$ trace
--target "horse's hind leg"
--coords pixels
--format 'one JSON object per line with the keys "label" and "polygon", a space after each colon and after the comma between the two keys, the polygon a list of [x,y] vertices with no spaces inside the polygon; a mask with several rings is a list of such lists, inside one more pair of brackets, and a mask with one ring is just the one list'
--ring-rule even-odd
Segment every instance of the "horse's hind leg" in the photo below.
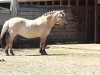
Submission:
{"label": "horse's hind leg", "polygon": [[14,56],[15,55],[12,49],[12,46],[14,37],[10,37],[9,49],[11,55]]}
{"label": "horse's hind leg", "polygon": [[6,56],[9,56],[9,51],[8,53],[9,47],[9,38],[6,39],[6,43],[5,50]]}
{"label": "horse's hind leg", "polygon": [[7,56],[9,56],[8,49],[9,49],[9,45],[7,44],[5,48],[6,57]]}

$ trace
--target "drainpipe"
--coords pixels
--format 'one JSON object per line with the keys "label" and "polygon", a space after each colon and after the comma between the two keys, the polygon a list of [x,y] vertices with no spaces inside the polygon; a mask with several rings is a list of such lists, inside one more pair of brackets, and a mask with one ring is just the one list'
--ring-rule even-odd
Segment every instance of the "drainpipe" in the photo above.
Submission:
{"label": "drainpipe", "polygon": [[[11,6],[10,7],[11,15],[12,19],[13,17],[17,17],[19,14],[19,8],[17,0],[11,0]],[[17,37],[15,38],[18,38],[18,39],[15,40],[16,43],[18,43],[19,39],[19,38]],[[16,47],[15,44],[14,46]],[[20,45],[16,45],[18,46]]]}
{"label": "drainpipe", "polygon": [[85,18],[85,26],[86,24],[85,29],[86,29],[85,36],[85,42],[89,42],[87,41],[88,39],[87,35],[88,37],[87,32],[88,32],[87,28],[88,24],[87,26],[88,22],[88,0],[86,0],[86,6],[85,15],[86,13]]}
{"label": "drainpipe", "polygon": [[11,13],[11,17],[15,17],[18,16],[19,12],[19,8],[17,0],[11,0],[11,8],[10,6]]}
{"label": "drainpipe", "polygon": [[95,36],[94,39],[95,37],[94,42],[97,43],[97,0],[93,0],[95,1],[95,25],[94,29],[95,27],[94,31],[95,29],[95,33],[94,36]]}

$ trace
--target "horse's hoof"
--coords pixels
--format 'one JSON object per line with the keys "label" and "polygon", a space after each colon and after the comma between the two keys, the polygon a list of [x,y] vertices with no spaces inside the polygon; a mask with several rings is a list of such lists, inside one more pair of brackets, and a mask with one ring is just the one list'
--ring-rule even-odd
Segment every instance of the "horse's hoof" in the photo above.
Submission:
{"label": "horse's hoof", "polygon": [[15,56],[14,52],[12,55],[11,53],[11,56]]}
{"label": "horse's hoof", "polygon": [[43,52],[43,53],[40,54],[42,55],[48,55],[48,54]]}
{"label": "horse's hoof", "polygon": [[11,56],[8,54],[6,54],[6,56]]}
{"label": "horse's hoof", "polygon": [[12,51],[10,52],[11,56],[15,56],[15,55]]}

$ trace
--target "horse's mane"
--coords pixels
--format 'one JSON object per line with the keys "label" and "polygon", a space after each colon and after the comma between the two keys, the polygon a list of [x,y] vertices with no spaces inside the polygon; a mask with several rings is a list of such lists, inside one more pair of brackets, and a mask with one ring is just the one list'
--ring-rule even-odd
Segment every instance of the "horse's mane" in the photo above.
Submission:
{"label": "horse's mane", "polygon": [[56,11],[50,11],[45,13],[41,16],[45,16],[54,14]]}

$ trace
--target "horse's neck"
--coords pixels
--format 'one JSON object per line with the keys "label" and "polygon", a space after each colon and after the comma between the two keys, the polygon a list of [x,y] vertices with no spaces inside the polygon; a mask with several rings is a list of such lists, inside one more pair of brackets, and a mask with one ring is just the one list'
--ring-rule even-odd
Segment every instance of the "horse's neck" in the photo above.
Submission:
{"label": "horse's neck", "polygon": [[52,15],[48,15],[47,18],[47,23],[49,27],[50,25],[51,29],[56,23],[57,19]]}

